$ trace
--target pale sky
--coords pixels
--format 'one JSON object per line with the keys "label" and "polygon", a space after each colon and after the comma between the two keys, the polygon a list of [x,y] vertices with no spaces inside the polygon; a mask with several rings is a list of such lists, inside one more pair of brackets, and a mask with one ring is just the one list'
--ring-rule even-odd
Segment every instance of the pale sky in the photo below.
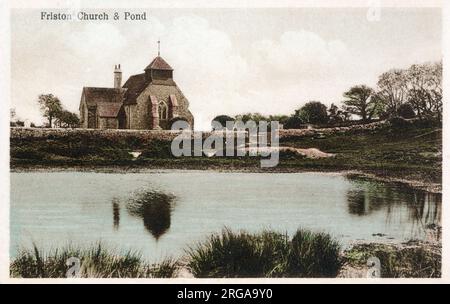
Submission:
{"label": "pale sky", "polygon": [[328,105],[332,103],[340,104],[342,93],[354,85],[363,84],[375,86],[379,74],[392,68],[403,68],[415,63],[440,60],[442,56],[441,43],[441,10],[436,8],[381,8],[379,21],[368,21],[366,8],[262,8],[240,9],[132,9],[136,12],[147,11],[147,21],[40,21],[40,10],[14,10],[11,15],[11,94],[12,104],[20,118],[40,123],[42,120],[37,103],[37,96],[42,93],[52,93],[60,98],[65,108],[78,113],[82,86],[113,87],[113,66],[120,63],[123,71],[123,84],[130,75],[141,73],[157,54],[157,40],[161,38],[161,55],[174,69],[174,79],[190,102],[190,108],[195,118],[197,129],[209,130],[212,117],[221,114],[233,115],[246,112],[259,112],[263,114],[290,114],[309,100],[318,100]]}

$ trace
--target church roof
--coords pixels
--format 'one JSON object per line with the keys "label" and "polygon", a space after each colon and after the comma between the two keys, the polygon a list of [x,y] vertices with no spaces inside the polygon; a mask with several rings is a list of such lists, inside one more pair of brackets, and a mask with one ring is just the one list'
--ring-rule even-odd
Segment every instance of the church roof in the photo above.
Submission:
{"label": "church roof", "polygon": [[161,70],[173,70],[173,69],[162,57],[158,56],[157,57],[153,59],[153,61],[144,69],[146,70],[150,69]]}
{"label": "church roof", "polygon": [[174,87],[176,86],[175,82],[171,79],[163,80],[159,80],[155,79],[151,80],[146,77],[145,73],[130,76],[123,86],[126,90],[124,101],[125,104],[134,104],[139,96],[150,84],[155,85],[173,86]]}
{"label": "church roof", "polygon": [[90,87],[83,87],[83,93],[85,97],[86,102],[88,106],[95,106],[99,103],[103,102],[104,103],[122,103],[125,90],[123,89],[108,88]]}
{"label": "church roof", "polygon": [[147,87],[150,82],[150,81],[146,79],[144,72],[143,74],[133,75],[127,80],[123,86],[123,87],[127,89],[127,92],[125,96],[125,102],[126,104],[133,103],[143,90]]}

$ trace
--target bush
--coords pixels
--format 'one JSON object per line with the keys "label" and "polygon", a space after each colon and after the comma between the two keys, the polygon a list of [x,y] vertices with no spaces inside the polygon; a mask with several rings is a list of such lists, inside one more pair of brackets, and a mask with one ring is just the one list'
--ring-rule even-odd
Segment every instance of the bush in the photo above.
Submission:
{"label": "bush", "polygon": [[416,115],[416,114],[413,108],[410,104],[401,104],[397,111],[398,116],[399,116],[406,119],[410,119],[415,117]]}
{"label": "bush", "polygon": [[268,231],[258,234],[251,234],[244,232],[235,233],[225,228],[221,234],[213,234],[206,242],[198,244],[195,248],[188,249],[188,266],[193,274],[197,277],[335,277],[340,268],[339,255],[339,244],[326,234],[314,233],[304,230],[299,230],[290,242],[287,235]]}
{"label": "bush", "polygon": [[226,127],[227,122],[233,122],[234,124],[235,119],[229,116],[225,115],[219,115],[214,118],[211,123],[212,129],[213,130],[215,129],[213,125],[213,123],[214,121],[220,123],[222,127],[221,129],[225,129]]}
{"label": "bush", "polygon": [[392,127],[396,129],[402,129],[406,128],[410,126],[410,124],[408,121],[401,117],[393,117],[388,120]]}
{"label": "bush", "polygon": [[85,248],[74,247],[70,245],[63,248],[45,253],[34,245],[32,250],[26,249],[22,249],[14,260],[10,263],[10,276],[18,278],[66,278],[69,267],[66,264],[69,258],[74,257],[80,259],[80,268],[79,277],[88,278],[132,278],[143,277],[147,278],[154,277],[172,277],[174,276],[178,266],[177,262],[169,258],[158,264],[149,264],[143,261],[141,255],[135,252],[129,251],[123,254],[119,254],[111,250],[107,250],[101,243]]}
{"label": "bush", "polygon": [[331,238],[330,234],[320,233],[314,233],[310,231],[299,229],[292,239],[290,251],[288,256],[288,260],[286,272],[291,276],[310,277],[336,277],[341,266],[339,257],[340,247],[339,243]]}
{"label": "bush", "polygon": [[291,116],[286,122],[283,127],[285,128],[283,129],[301,129],[303,124],[303,122],[301,118],[297,116]]}
{"label": "bush", "polygon": [[18,147],[16,146],[11,148],[11,158],[25,159],[36,160],[42,160],[46,158],[46,154],[45,153],[33,148],[29,147]]}

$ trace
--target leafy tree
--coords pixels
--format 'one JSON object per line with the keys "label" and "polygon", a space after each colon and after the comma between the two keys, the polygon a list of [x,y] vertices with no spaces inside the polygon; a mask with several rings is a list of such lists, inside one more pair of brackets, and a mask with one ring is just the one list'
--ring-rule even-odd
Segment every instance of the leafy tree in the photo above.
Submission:
{"label": "leafy tree", "polygon": [[268,121],[269,119],[263,115],[259,113],[246,113],[244,114],[236,115],[234,119],[239,120],[245,123],[248,121],[253,121],[256,123],[260,122],[261,121]]}
{"label": "leafy tree", "polygon": [[52,94],[41,94],[38,98],[38,102],[42,113],[44,117],[48,118],[48,125],[51,129],[52,125],[53,119],[61,113],[63,109],[60,101],[57,97]]}
{"label": "leafy tree", "polygon": [[303,122],[307,123],[318,124],[324,124],[328,122],[327,106],[318,101],[310,101],[300,108],[301,109],[296,110],[294,116],[300,118]]}
{"label": "leafy tree", "polygon": [[340,108],[333,103],[329,106],[331,107],[328,109],[329,122],[332,123],[339,123],[344,121],[345,117],[345,116],[342,110],[338,109]]}
{"label": "leafy tree", "polygon": [[365,85],[359,85],[353,87],[342,95],[347,99],[343,101],[345,108],[349,113],[357,115],[361,117],[363,121],[369,121],[375,116],[381,112],[382,108],[381,106],[382,104],[380,100],[374,93],[375,93],[373,89]]}
{"label": "leafy tree", "polygon": [[279,123],[284,125],[288,121],[290,117],[287,115],[270,115],[268,118],[267,122],[276,121],[280,122]]}
{"label": "leafy tree", "polygon": [[[223,130],[224,128],[225,130],[227,121],[230,121],[234,123],[235,119],[227,115],[219,115],[214,118],[213,121],[219,122],[222,126]],[[214,127],[212,124],[212,128],[214,129]]]}
{"label": "leafy tree", "polygon": [[56,114],[55,117],[55,125],[65,128],[74,128],[79,126],[80,125],[80,121],[78,115],[72,112],[66,110],[62,110]]}

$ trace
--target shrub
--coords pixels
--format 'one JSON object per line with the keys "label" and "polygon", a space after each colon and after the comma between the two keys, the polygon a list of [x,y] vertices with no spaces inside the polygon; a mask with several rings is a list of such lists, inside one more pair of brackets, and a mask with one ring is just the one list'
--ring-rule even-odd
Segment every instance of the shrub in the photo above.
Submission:
{"label": "shrub", "polygon": [[291,116],[286,122],[283,127],[285,128],[283,129],[299,129],[303,128],[303,123],[304,123],[300,117],[296,116]]}
{"label": "shrub", "polygon": [[310,232],[305,230],[299,230],[290,242],[288,235],[267,231],[257,234],[250,234],[243,231],[235,233],[225,228],[221,234],[214,234],[205,242],[199,244],[195,247],[188,250],[188,267],[196,277],[333,277],[337,275],[341,265],[339,258],[340,245],[327,234]]}
{"label": "shrub", "polygon": [[388,120],[392,127],[396,129],[402,129],[406,128],[410,126],[410,124],[408,121],[401,117],[393,117]]}
{"label": "shrub", "polygon": [[335,277],[338,273],[341,266],[339,258],[340,246],[338,242],[332,239],[329,234],[321,233],[314,233],[310,231],[300,229],[295,234],[291,242],[291,246],[287,260],[288,260],[286,272],[291,276],[310,277]]}
{"label": "shrub", "polygon": [[42,160],[46,158],[46,154],[34,148],[28,147],[19,147],[15,146],[17,147],[12,147],[11,152],[11,158],[25,159],[36,160]]}
{"label": "shrub", "polygon": [[219,115],[214,118],[211,123],[212,129],[213,131],[214,129],[213,123],[214,121],[220,123],[222,127],[221,129],[225,129],[226,127],[226,123],[229,122],[233,122],[234,124],[235,119],[227,115]]}
{"label": "shrub", "polygon": [[141,156],[140,154],[140,158],[172,158],[173,156],[172,152],[171,151],[171,142],[169,141],[157,140],[153,140],[148,146],[148,147],[143,150]]}
{"label": "shrub", "polygon": [[402,117],[406,119],[414,118],[416,115],[416,114],[413,108],[410,104],[405,103],[405,104],[400,105],[400,106],[397,111],[398,116]]}
{"label": "shrub", "polygon": [[87,247],[88,248],[75,247],[70,245],[58,250],[55,250],[45,253],[34,244],[32,249],[22,249],[14,260],[10,263],[10,274],[12,277],[33,278],[66,278],[69,267],[66,263],[70,257],[77,257],[80,261],[80,268],[79,277],[88,278],[124,278],[147,277],[172,277],[174,276],[178,266],[177,262],[169,258],[158,264],[149,264],[144,261],[139,253],[130,251],[120,254],[112,250],[108,250],[100,243]]}

